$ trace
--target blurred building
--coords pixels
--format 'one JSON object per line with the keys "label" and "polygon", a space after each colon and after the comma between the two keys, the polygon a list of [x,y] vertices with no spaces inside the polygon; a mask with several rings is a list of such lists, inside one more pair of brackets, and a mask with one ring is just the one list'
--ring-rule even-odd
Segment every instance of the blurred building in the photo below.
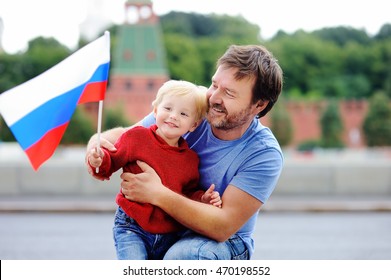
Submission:
{"label": "blurred building", "polygon": [[125,22],[119,26],[116,45],[112,52],[112,65],[107,93],[106,92],[105,107],[119,107],[123,109],[130,121],[136,122],[148,114],[152,109],[151,104],[155,97],[158,90],[164,82],[169,79],[169,74],[166,65],[166,57],[161,29],[158,16],[154,13],[151,0],[128,0],[125,4]]}

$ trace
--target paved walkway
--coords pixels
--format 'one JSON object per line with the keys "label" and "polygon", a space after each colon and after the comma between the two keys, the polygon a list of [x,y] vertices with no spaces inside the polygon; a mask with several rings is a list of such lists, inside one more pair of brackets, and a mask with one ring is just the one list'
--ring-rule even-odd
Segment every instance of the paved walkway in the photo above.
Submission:
{"label": "paved walkway", "polygon": [[[254,235],[255,249],[253,260],[391,260],[391,212],[264,212],[259,215],[256,231]],[[0,260],[112,260],[116,259],[112,236],[113,213],[72,213],[22,212],[12,213],[0,212]]]}
{"label": "paved walkway", "polygon": [[[293,197],[273,196],[261,211],[254,236],[256,249],[253,259],[286,260],[298,259],[331,260],[355,259],[373,260],[386,259],[391,260],[391,197],[373,197],[365,199],[361,197]],[[112,196],[85,197],[63,196],[32,196],[28,197],[12,196],[0,196],[0,259],[88,259],[95,260],[116,259],[111,230],[116,206]]]}

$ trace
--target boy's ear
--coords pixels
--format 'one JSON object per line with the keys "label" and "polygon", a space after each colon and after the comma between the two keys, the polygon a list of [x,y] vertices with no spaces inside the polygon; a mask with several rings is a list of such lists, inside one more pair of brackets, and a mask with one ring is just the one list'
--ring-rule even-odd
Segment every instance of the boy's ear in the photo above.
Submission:
{"label": "boy's ear", "polygon": [[201,122],[201,120],[200,120],[196,122],[195,122],[191,128],[190,127],[189,132],[193,132],[198,126]]}
{"label": "boy's ear", "polygon": [[156,120],[157,111],[157,107],[154,107],[153,109],[153,113]]}

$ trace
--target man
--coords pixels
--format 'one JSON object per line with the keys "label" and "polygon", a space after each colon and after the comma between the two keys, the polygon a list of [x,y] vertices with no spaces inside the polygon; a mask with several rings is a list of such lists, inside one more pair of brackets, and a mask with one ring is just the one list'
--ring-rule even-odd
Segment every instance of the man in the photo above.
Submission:
{"label": "man", "polygon": [[[282,71],[276,60],[269,51],[262,46],[250,45],[246,46],[231,46],[217,62],[217,69],[212,79],[212,83],[207,93],[208,105],[207,117],[195,131],[185,136],[190,147],[197,152],[200,158],[200,187],[207,190],[211,184],[215,184],[215,190],[219,192],[222,198],[222,207],[219,208],[193,201],[163,186],[159,177],[151,167],[141,161],[137,163],[144,172],[139,174],[123,173],[121,187],[125,198],[143,203],[150,203],[161,208],[179,222],[189,229],[181,237],[167,252],[163,259],[250,259],[254,250],[253,233],[260,208],[267,200],[274,189],[282,169],[283,158],[279,144],[270,130],[262,125],[258,119],[268,113],[276,102],[282,90],[283,76]],[[126,128],[118,128],[104,133],[102,143],[107,148],[113,148],[112,144]],[[96,136],[89,141],[87,153],[93,153],[99,161],[99,155],[94,152]],[[153,115],[149,114],[140,124],[148,126],[154,123]]]}

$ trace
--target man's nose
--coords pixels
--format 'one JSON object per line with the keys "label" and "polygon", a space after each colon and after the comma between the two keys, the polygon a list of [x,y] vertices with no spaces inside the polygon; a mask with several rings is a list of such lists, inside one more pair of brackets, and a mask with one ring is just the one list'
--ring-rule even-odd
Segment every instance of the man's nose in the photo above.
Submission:
{"label": "man's nose", "polygon": [[214,89],[210,89],[208,93],[210,95],[208,96],[209,102],[214,103],[221,103],[221,95],[222,97],[221,90],[218,88]]}

